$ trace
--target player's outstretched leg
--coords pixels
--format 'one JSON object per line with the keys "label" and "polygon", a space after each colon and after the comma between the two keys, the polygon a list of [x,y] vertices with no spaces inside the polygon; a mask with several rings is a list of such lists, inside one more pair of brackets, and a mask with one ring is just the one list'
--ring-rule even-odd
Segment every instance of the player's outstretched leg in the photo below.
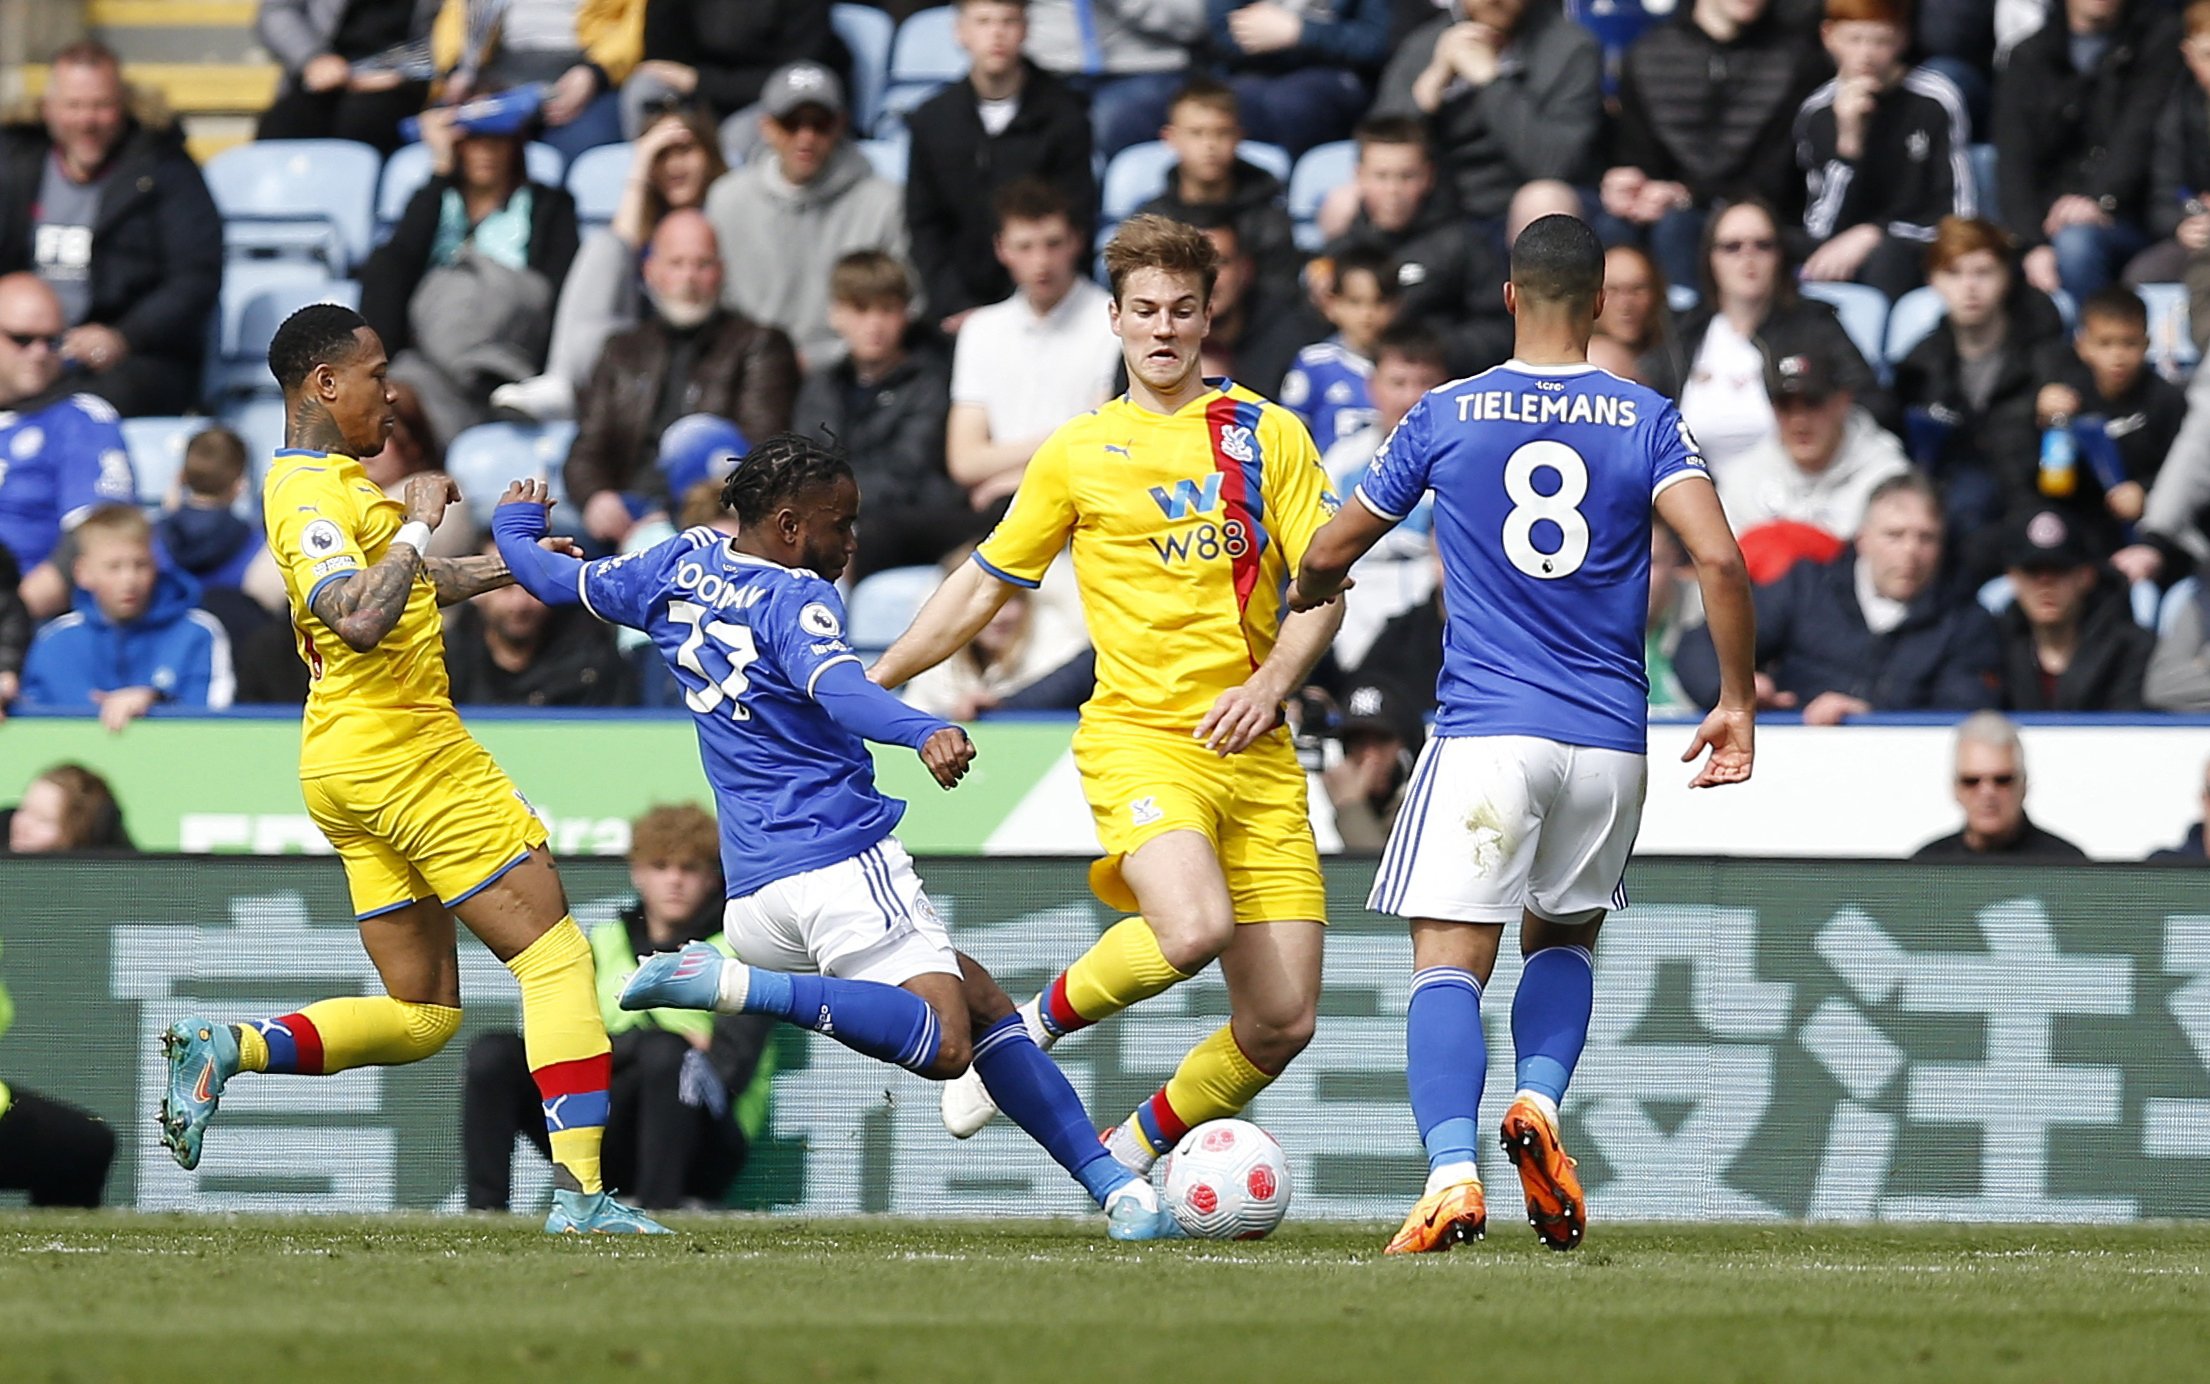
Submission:
{"label": "player's outstretched leg", "polygon": [[936,1010],[920,996],[900,986],[871,981],[771,971],[731,959],[704,943],[692,943],[678,952],[648,957],[624,986],[618,1003],[626,1010],[673,1008],[770,1015],[823,1034],[866,1056],[898,1065],[930,1079],[944,1079],[968,1069],[968,1052],[964,1033],[948,1034]]}
{"label": "player's outstretched leg", "polygon": [[1485,1197],[1476,1162],[1479,1106],[1488,1058],[1480,1013],[1481,983],[1474,971],[1464,966],[1432,965],[1414,970],[1406,1020],[1407,1079],[1412,1109],[1431,1168],[1422,1196],[1384,1251],[1388,1253],[1438,1252],[1485,1235]]}
{"label": "player's outstretched leg", "polygon": [[1530,1222],[1544,1245],[1562,1252],[1578,1246],[1585,1232],[1585,1203],[1575,1161],[1563,1150],[1557,1110],[1585,1044],[1592,1012],[1594,924],[1569,928],[1529,915],[1523,922],[1522,938],[1526,959],[1512,1011],[1517,1093],[1501,1125],[1501,1140],[1520,1177]]}

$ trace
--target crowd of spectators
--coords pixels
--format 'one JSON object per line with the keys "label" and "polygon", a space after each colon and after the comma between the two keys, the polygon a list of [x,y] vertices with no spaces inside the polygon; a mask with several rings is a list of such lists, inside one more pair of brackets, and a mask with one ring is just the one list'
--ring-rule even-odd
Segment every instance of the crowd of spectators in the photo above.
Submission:
{"label": "crowd of spectators", "polygon": [[[2210,303],[2210,1],[2136,0],[1689,0],[1610,51],[1562,0],[958,0],[950,20],[968,75],[871,115],[826,0],[263,0],[257,31],[286,74],[259,136],[349,138],[388,153],[418,139],[429,174],[352,277],[392,357],[402,425],[368,471],[384,487],[431,468],[477,423],[575,424],[560,470],[569,524],[598,551],[631,550],[713,511],[710,482],[752,441],[791,427],[836,439],[854,458],[868,506],[854,577],[946,562],[992,526],[1045,434],[1119,388],[1119,353],[1092,270],[1108,161],[1146,138],[1164,143],[1152,210],[1198,225],[1223,253],[1206,363],[1297,411],[1346,487],[1420,392],[1503,361],[1512,345],[1499,287],[1513,230],[1547,209],[1579,210],[1612,245],[1593,359],[1680,402],[1759,580],[1761,696],[1818,724],[1883,710],[2210,710],[2210,605],[2188,581],[2210,550],[2210,384],[2188,384],[2135,286],[2189,282]],[[0,705],[100,716],[116,727],[154,707],[299,700],[305,686],[253,508],[255,457],[219,425],[194,437],[169,495],[141,495],[120,423],[204,406],[204,357],[226,270],[220,218],[178,130],[105,49],[85,41],[56,54],[36,110],[0,133]],[[1381,723],[1417,744],[1441,612],[1432,553],[1416,520],[1367,558],[1314,715],[1362,726],[1361,798],[1385,802]],[[507,592],[451,614],[449,671],[463,701],[528,706],[666,705],[672,689],[632,648]],[[1080,702],[1086,658],[1063,582],[1015,605],[973,659],[915,693],[957,713]],[[1715,695],[1715,663],[1674,543],[1653,543],[1651,704],[1686,713]],[[610,221],[587,224],[562,180],[530,165],[533,141],[567,158],[626,138],[632,157]],[[1897,351],[1845,324],[1825,288],[1850,283],[1892,301],[1931,286],[1925,333]],[[1345,175],[1293,220],[1281,167],[1331,141],[1350,141]],[[439,545],[474,552],[482,537],[457,510]],[[903,186],[861,144],[901,140]],[[711,445],[671,441],[701,414],[721,420]],[[1994,146],[1993,197],[1973,151]]]}

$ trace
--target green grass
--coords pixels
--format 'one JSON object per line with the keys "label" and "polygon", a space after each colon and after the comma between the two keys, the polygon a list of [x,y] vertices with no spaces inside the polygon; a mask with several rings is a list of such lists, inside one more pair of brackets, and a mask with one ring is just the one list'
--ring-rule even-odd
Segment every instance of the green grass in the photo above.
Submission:
{"label": "green grass", "polygon": [[673,1381],[1166,1381],[1514,1380],[1514,1384],[1623,1380],[2167,1380],[2210,1376],[2210,1226],[1869,1228],[1596,1226],[1581,1251],[1556,1256],[1501,1216],[1490,1241],[1442,1256],[1383,1260],[1380,1229],[1293,1225],[1265,1244],[1112,1246],[1098,1226],[684,1218],[681,1237],[659,1240],[553,1240],[507,1218],[252,1219],[36,1213],[0,1216],[0,1380],[37,1381],[390,1381],[663,1379]]}

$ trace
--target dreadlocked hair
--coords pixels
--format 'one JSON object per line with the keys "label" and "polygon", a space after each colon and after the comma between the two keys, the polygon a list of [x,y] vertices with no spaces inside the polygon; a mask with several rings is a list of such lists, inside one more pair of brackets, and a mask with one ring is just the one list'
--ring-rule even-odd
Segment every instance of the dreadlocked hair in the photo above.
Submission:
{"label": "dreadlocked hair", "polygon": [[720,495],[723,507],[735,512],[741,525],[748,526],[763,522],[781,505],[815,489],[852,476],[852,468],[841,449],[795,433],[785,432],[770,437],[751,449],[725,481]]}

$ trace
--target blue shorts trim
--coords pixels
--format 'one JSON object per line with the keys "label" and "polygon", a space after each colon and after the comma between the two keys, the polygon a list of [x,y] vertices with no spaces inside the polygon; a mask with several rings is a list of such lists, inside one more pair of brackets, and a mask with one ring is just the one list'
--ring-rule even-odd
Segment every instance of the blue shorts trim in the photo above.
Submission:
{"label": "blue shorts trim", "polygon": [[365,921],[384,916],[407,908],[422,900],[409,899],[362,913],[355,914],[357,921]]}
{"label": "blue shorts trim", "polygon": [[515,856],[486,878],[474,886],[451,898],[442,901],[445,907],[449,909],[456,907],[494,884],[507,873],[520,865],[530,856],[532,847],[525,847]]}
{"label": "blue shorts trim", "polygon": [[971,559],[987,573],[998,580],[1030,590],[1034,590],[1040,588],[1040,580],[1031,580],[1018,577],[995,566],[976,553]]}

